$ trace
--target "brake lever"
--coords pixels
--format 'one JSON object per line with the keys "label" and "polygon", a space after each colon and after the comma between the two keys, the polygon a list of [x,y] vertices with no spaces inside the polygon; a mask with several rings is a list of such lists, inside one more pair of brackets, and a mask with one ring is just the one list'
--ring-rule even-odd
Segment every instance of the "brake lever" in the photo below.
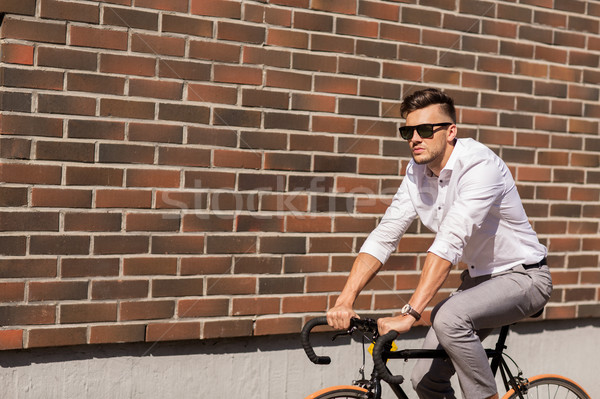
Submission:
{"label": "brake lever", "polygon": [[356,326],[352,326],[346,331],[335,334],[332,338],[332,341],[335,341],[338,337],[343,336],[352,335],[357,329],[357,327]]}

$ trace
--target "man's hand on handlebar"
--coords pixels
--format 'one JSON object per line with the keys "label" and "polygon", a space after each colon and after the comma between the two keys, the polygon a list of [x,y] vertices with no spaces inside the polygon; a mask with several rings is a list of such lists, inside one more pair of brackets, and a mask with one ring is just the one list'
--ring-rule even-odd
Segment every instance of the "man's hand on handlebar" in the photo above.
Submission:
{"label": "man's hand on handlebar", "polygon": [[352,308],[350,307],[339,305],[341,306],[335,306],[327,312],[327,324],[336,329],[348,329],[350,325],[350,318],[360,318]]}
{"label": "man's hand on handlebar", "polygon": [[384,335],[392,330],[397,332],[400,334],[408,332],[412,326],[416,322],[415,318],[409,315],[402,316],[390,317],[384,318],[380,318],[377,320],[379,333],[380,335]]}

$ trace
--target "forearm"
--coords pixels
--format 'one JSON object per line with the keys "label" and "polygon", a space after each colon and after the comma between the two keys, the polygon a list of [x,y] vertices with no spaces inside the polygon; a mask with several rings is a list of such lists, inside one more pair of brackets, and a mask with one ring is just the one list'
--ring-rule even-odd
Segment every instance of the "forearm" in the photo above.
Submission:
{"label": "forearm", "polygon": [[420,279],[416,289],[409,302],[413,309],[422,314],[428,304],[433,298],[439,290],[449,275],[452,265],[450,262],[438,256],[433,253],[429,252],[426,257]]}
{"label": "forearm", "polygon": [[336,302],[335,306],[343,306],[352,307],[354,302],[359,294],[366,285],[378,272],[382,265],[380,261],[371,255],[364,253],[360,253],[355,260],[349,276],[341,293]]}

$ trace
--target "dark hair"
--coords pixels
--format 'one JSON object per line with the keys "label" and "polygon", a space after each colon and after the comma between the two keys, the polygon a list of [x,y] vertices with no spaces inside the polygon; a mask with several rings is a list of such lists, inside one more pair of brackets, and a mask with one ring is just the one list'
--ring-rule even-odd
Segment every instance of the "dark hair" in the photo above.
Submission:
{"label": "dark hair", "polygon": [[417,91],[405,97],[401,105],[400,109],[402,117],[406,118],[407,115],[412,112],[429,106],[435,104],[440,104],[442,111],[450,117],[455,124],[456,122],[456,113],[453,99],[449,96],[439,90],[432,88]]}

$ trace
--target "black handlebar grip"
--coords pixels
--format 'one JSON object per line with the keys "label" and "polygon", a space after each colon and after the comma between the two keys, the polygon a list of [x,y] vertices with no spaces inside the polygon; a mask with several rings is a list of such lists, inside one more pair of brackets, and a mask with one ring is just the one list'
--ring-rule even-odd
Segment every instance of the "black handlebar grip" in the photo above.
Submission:
{"label": "black handlebar grip", "polygon": [[326,356],[320,356],[316,355],[312,346],[310,342],[309,336],[312,329],[317,326],[322,325],[327,325],[327,318],[323,316],[312,319],[305,324],[301,332],[301,342],[305,352],[308,357],[313,363],[318,364],[326,365],[331,363],[330,357]]}
{"label": "black handlebar grip", "polygon": [[394,331],[391,331],[386,334],[377,338],[373,351],[373,355],[374,363],[375,368],[380,377],[385,381],[391,384],[400,384],[404,382],[404,377],[400,375],[395,376],[391,374],[386,366],[385,362],[383,358],[383,353],[386,347],[391,348],[391,342],[398,336],[398,332]]}

